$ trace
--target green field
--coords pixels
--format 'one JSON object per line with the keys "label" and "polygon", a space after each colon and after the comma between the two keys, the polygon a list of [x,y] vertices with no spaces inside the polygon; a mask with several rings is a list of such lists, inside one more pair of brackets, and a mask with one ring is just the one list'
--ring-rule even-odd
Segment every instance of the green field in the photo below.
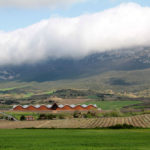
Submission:
{"label": "green field", "polygon": [[104,129],[106,130],[99,129],[101,130],[95,129],[82,129],[84,130],[78,129],[74,129],[76,130],[70,129],[36,129],[17,129],[15,130],[0,130],[0,150],[149,150],[150,148],[150,141],[149,143],[150,135],[150,130],[148,129],[142,129],[120,130],[110,130]]}
{"label": "green field", "polygon": [[125,106],[133,105],[134,104],[138,104],[142,102],[139,101],[90,101],[85,104],[98,104],[96,105],[104,110],[108,110],[119,109]]}

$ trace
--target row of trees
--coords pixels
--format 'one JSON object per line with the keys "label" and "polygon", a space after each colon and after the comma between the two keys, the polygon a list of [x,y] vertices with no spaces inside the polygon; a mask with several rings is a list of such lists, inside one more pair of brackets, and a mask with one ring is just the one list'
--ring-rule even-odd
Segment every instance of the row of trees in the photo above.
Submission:
{"label": "row of trees", "polygon": [[[50,120],[59,119],[74,118],[93,118],[98,117],[98,114],[97,113],[93,111],[88,111],[87,113],[83,112],[85,113],[77,111],[76,111],[72,114],[71,113],[69,114],[70,113],[63,114],[65,113],[59,114],[39,114],[37,118],[37,120]],[[20,120],[22,121],[26,120],[26,119],[25,115],[21,115]]]}

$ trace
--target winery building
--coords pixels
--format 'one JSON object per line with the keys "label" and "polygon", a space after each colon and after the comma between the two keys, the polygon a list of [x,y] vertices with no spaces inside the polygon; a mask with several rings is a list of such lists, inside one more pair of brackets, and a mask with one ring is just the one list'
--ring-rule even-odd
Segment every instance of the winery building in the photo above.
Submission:
{"label": "winery building", "polygon": [[34,105],[36,106],[30,105],[22,105],[24,106],[19,105],[15,105],[13,108],[14,111],[55,111],[53,110],[58,111],[77,111],[75,110],[81,111],[85,111],[98,109],[95,103],[94,105],[92,104],[88,105],[82,104],[84,105],[73,105],[75,104],[69,105],[68,104],[64,105],[55,103],[52,105]]}

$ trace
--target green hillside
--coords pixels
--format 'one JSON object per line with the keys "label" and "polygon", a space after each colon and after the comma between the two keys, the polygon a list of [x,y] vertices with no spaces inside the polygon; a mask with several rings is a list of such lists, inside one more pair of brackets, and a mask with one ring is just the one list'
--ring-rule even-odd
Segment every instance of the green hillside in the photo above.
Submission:
{"label": "green hillside", "polygon": [[70,79],[53,81],[41,82],[20,82],[14,81],[10,82],[2,82],[0,85],[0,94],[4,93],[4,91],[14,91],[16,88],[18,92],[20,88],[21,89],[25,90],[23,91],[28,91],[29,96],[32,92],[35,93],[40,91],[44,92],[45,91],[49,91],[57,89],[66,89],[70,88],[81,89],[89,89],[107,93],[111,92],[118,93],[127,94],[130,96],[135,95],[143,97],[149,97],[150,95],[150,69],[143,69],[145,70],[125,71],[113,71],[100,74],[84,78]]}

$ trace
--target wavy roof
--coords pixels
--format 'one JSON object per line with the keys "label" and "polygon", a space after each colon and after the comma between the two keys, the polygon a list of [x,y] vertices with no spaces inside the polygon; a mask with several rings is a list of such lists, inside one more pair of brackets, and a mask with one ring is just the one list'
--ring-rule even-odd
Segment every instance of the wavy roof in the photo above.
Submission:
{"label": "wavy roof", "polygon": [[[89,107],[87,106],[92,106],[96,108],[97,108],[97,105],[96,104],[92,104],[86,105],[87,104],[78,105],[70,104],[72,105],[67,104],[63,105],[64,104],[60,104],[59,103],[58,108],[62,108],[66,106],[70,106],[68,107],[74,108],[78,106],[80,106],[84,108]],[[39,107],[45,106],[47,108],[51,108],[54,106],[52,105],[14,105],[13,108],[14,109],[19,106],[25,109],[32,106],[32,107],[37,108],[41,108]]]}

